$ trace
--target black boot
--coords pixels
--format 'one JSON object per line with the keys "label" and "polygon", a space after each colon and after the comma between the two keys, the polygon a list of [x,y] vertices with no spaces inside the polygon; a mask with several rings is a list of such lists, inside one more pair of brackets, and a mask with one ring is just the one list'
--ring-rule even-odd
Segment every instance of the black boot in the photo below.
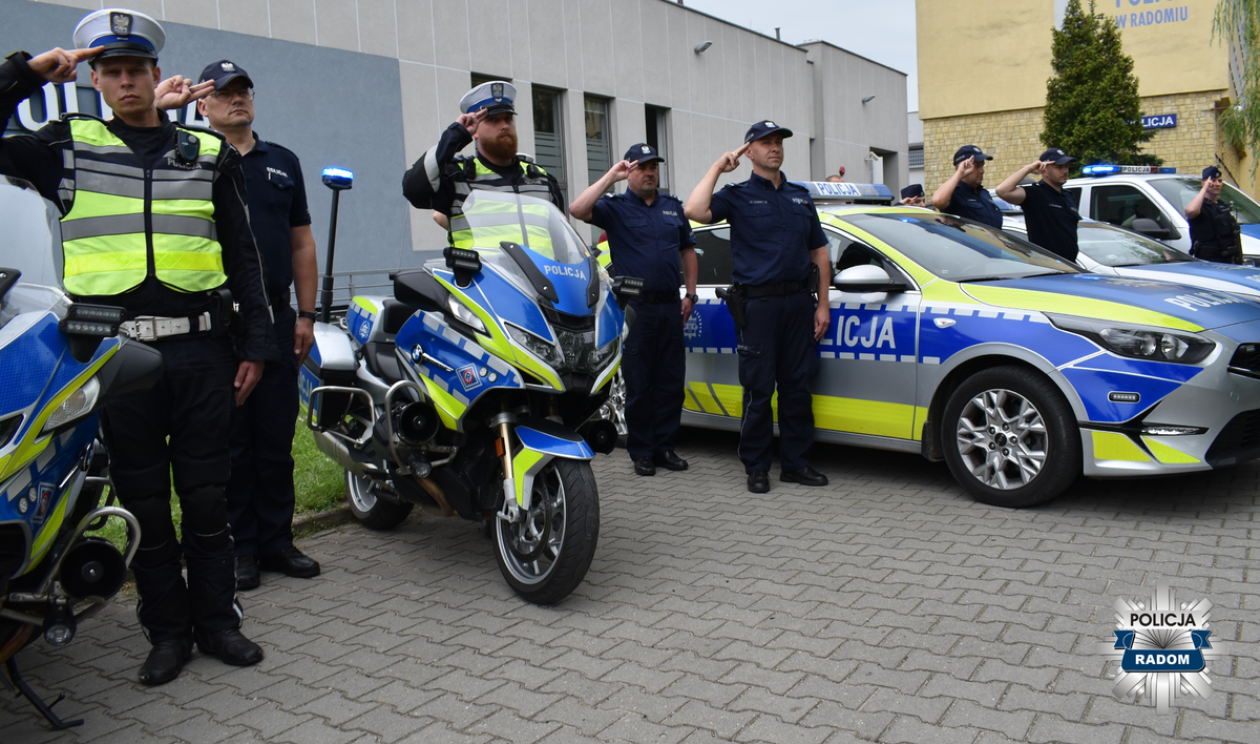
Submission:
{"label": "black boot", "polygon": [[175,680],[191,653],[192,643],[191,639],[177,639],[155,643],[140,671],[140,682],[148,686],[157,686]]}
{"label": "black boot", "polygon": [[227,664],[235,666],[252,666],[263,660],[263,651],[258,645],[249,640],[236,629],[225,629],[225,630],[195,633],[196,645],[202,653],[216,657]]}

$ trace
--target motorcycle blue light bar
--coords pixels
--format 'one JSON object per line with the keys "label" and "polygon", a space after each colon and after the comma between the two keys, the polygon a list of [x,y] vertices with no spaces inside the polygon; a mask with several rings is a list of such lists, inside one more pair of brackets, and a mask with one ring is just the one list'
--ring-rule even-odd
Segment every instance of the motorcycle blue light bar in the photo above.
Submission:
{"label": "motorcycle blue light bar", "polygon": [[322,180],[324,184],[330,188],[338,190],[343,189],[348,189],[352,187],[354,176],[352,172],[346,169],[333,167],[327,167],[322,172]]}

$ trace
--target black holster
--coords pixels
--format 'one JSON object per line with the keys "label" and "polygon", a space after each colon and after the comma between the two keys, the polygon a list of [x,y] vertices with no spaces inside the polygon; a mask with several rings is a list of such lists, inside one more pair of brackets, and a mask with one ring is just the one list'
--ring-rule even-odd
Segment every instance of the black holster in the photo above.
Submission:
{"label": "black holster", "polygon": [[749,297],[746,288],[743,284],[736,282],[726,289],[726,300],[727,308],[731,315],[737,329],[741,330],[746,327],[746,310]]}

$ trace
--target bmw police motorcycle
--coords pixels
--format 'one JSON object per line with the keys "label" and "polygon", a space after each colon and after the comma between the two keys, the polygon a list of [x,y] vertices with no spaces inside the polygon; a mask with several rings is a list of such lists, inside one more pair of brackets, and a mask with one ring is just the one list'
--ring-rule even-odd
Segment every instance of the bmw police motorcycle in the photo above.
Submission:
{"label": "bmw police motorcycle", "polygon": [[[0,245],[0,266],[24,265],[34,283],[18,283],[22,270],[0,267],[0,462],[0,661],[5,664],[8,680],[56,730],[80,724],[83,720],[63,721],[28,687],[19,672],[14,654],[41,636],[52,646],[64,646],[74,638],[78,622],[100,609],[123,585],[129,563],[139,544],[139,526],[134,516],[118,506],[98,506],[105,478],[103,450],[97,440],[97,411],[111,397],[152,387],[161,372],[161,352],[117,336],[122,309],[72,303],[57,285],[52,256],[60,253],[56,210],[23,181],[4,177],[0,182],[0,223],[6,226]],[[103,538],[89,535],[112,518],[123,520],[130,535],[125,555]]]}
{"label": "bmw police motorcycle", "polygon": [[393,297],[354,296],[341,328],[326,322],[331,292],[331,249],[324,287],[325,319],[315,325],[315,346],[301,373],[301,395],[318,448],[344,467],[349,504],[354,516],[371,529],[388,529],[400,523],[418,505],[486,524],[495,541],[498,566],[510,586],[526,600],[543,605],[561,601],[581,583],[592,561],[598,537],[599,502],[590,462],[596,453],[613,451],[616,428],[598,415],[620,363],[625,302],[643,288],[641,279],[610,280],[560,211],[548,202],[519,194],[474,190],[462,206],[469,226],[439,260],[393,275]]}

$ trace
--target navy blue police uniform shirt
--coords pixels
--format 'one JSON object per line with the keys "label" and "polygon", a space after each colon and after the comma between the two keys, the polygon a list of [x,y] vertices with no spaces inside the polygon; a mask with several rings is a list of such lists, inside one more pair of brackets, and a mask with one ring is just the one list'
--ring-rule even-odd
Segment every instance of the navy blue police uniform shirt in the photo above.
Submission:
{"label": "navy blue police uniform shirt", "polygon": [[258,249],[266,270],[266,286],[269,297],[274,300],[282,295],[293,282],[291,234],[289,229],[311,224],[301,167],[298,157],[291,151],[279,145],[262,140],[255,134],[255,146],[243,158],[242,169],[246,183],[250,223]]}
{"label": "navy blue police uniform shirt", "polygon": [[944,211],[950,214],[969,219],[1000,229],[1002,225],[1002,213],[986,189],[982,187],[978,189],[964,182],[959,181],[953,192],[950,203]]}
{"label": "navy blue police uniform shirt", "polygon": [[781,184],[777,188],[768,180],[754,173],[744,182],[727,185],[712,196],[711,211],[713,221],[726,220],[731,226],[732,280],[747,285],[755,286],[807,280],[812,262],[809,251],[829,245],[808,189],[792,183],[780,172]]}
{"label": "navy blue police uniform shirt", "polygon": [[650,205],[631,190],[621,194],[603,196],[594,205],[591,223],[607,232],[612,253],[614,272],[618,275],[645,279],[645,290],[651,292],[677,291],[680,284],[680,250],[696,245],[696,241],[680,200],[670,194],[659,192]]}
{"label": "navy blue police uniform shirt", "polygon": [[1029,241],[1070,261],[1076,261],[1078,254],[1077,224],[1081,220],[1075,199],[1070,193],[1056,189],[1043,180],[1024,187],[1025,196],[1022,206]]}

